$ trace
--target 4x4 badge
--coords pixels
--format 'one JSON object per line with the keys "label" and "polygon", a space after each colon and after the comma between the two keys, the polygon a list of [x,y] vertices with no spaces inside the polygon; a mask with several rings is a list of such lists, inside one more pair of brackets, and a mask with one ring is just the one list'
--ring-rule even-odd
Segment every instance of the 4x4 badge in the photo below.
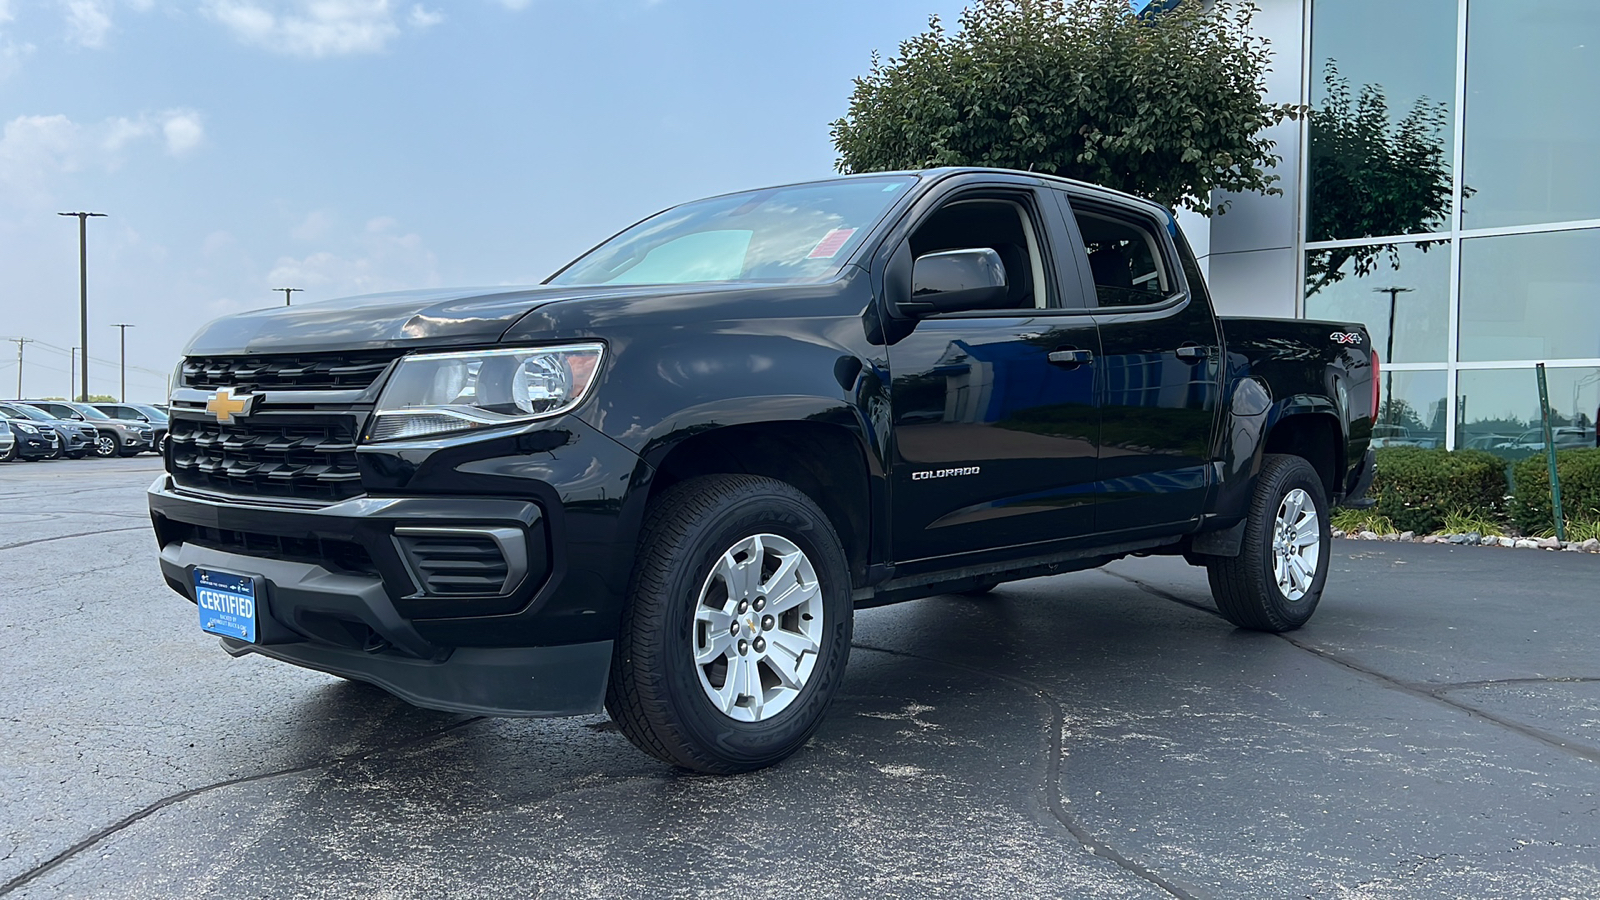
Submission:
{"label": "4x4 badge", "polygon": [[208,400],[205,408],[206,412],[212,415],[221,423],[230,423],[234,417],[243,417],[249,415],[255,403],[259,399],[258,395],[247,395],[234,397],[229,389],[223,388],[215,392]]}

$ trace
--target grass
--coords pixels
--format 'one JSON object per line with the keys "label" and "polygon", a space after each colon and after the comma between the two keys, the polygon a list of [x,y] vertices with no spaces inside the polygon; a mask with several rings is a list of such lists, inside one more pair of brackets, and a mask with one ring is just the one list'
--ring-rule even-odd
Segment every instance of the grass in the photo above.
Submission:
{"label": "grass", "polygon": [[1456,510],[1446,514],[1441,532],[1447,534],[1462,534],[1475,532],[1487,537],[1499,537],[1504,535],[1504,530],[1497,521],[1474,510]]}
{"label": "grass", "polygon": [[1331,526],[1348,534],[1356,534],[1366,530],[1382,535],[1395,533],[1396,529],[1392,521],[1387,517],[1369,510],[1341,509],[1333,515],[1330,522]]}

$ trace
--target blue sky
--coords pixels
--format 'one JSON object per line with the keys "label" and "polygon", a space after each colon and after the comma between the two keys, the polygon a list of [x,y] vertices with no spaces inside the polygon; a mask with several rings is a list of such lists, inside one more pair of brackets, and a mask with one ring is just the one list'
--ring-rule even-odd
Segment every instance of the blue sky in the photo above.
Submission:
{"label": "blue sky", "polygon": [[[24,394],[66,395],[68,347],[78,344],[76,222],[54,213],[88,208],[111,216],[90,222],[91,391],[117,393],[117,333],[109,323],[128,322],[129,399],[156,400],[184,342],[206,319],[282,301],[274,287],[302,287],[296,303],[406,287],[533,283],[614,231],[662,207],[708,194],[828,174],[834,160],[827,124],[844,113],[853,77],[866,71],[873,49],[889,54],[937,13],[952,23],[962,4],[953,0],[814,0],[805,4],[751,0],[459,0],[419,4],[384,0],[0,0],[0,333],[0,338],[28,337]],[[16,392],[16,344],[0,343],[0,397]]]}

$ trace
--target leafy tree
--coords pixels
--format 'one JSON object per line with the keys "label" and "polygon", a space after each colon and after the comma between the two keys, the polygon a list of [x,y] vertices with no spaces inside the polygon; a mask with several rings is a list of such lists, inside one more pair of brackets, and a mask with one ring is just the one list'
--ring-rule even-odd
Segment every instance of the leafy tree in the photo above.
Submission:
{"label": "leafy tree", "polygon": [[847,115],[831,124],[840,172],[862,172],[942,166],[999,166],[1071,177],[1211,214],[1211,191],[1281,193],[1268,169],[1280,161],[1262,130],[1298,116],[1299,106],[1263,102],[1264,78],[1271,56],[1268,41],[1248,32],[1254,5],[1223,0],[1207,5],[1194,0],[1135,16],[1125,0],[977,0],[959,16],[960,29],[951,35],[935,16],[926,31],[900,44],[899,55],[884,63],[875,53],[869,74],[856,79]]}
{"label": "leafy tree", "polygon": [[[1325,100],[1308,112],[1310,194],[1308,240],[1315,241],[1394,235],[1440,230],[1451,209],[1452,180],[1443,133],[1450,118],[1446,105],[1421,98],[1403,118],[1391,125],[1388,103],[1381,85],[1367,84],[1353,96],[1349,80],[1340,75],[1335,61],[1329,59],[1324,66]],[[1350,275],[1369,276],[1385,258],[1393,269],[1399,270],[1398,244],[1327,250],[1309,255],[1307,271],[1308,296]],[[1439,241],[1420,241],[1415,245],[1424,252]]]}

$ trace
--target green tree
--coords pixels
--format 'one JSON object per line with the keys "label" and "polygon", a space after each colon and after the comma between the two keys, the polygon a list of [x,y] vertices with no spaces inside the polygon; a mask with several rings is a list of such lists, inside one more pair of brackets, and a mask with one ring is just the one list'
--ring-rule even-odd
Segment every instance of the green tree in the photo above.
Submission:
{"label": "green tree", "polygon": [[840,172],[861,172],[968,165],[1030,170],[1079,179],[1211,214],[1211,191],[1281,193],[1268,169],[1280,161],[1262,130],[1298,115],[1299,106],[1263,102],[1264,79],[1271,57],[1269,42],[1248,32],[1254,5],[1223,0],[1207,5],[1188,0],[1170,8],[1134,16],[1125,0],[978,0],[960,15],[960,29],[951,35],[936,16],[927,31],[900,44],[899,55],[884,62],[875,53],[869,74],[856,79],[847,114],[831,125]]}
{"label": "green tree", "polygon": [[[1452,186],[1443,133],[1450,117],[1446,105],[1421,98],[1401,120],[1391,124],[1387,99],[1380,85],[1368,84],[1353,95],[1349,81],[1340,74],[1335,61],[1329,59],[1324,67],[1325,100],[1308,113],[1310,186],[1308,240],[1318,241],[1439,231],[1450,213]],[[1367,276],[1386,258],[1391,268],[1399,270],[1398,243],[1322,251],[1309,256],[1306,275],[1308,296],[1350,275]],[[1425,252],[1437,242],[1422,241],[1415,245]]]}

